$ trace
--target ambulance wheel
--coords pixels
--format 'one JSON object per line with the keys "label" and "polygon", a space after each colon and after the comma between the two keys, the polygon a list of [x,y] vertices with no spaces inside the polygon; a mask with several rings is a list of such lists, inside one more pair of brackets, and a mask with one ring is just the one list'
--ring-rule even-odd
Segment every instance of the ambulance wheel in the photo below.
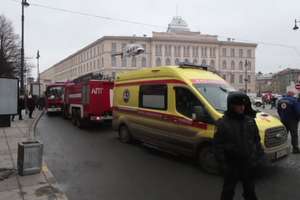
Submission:
{"label": "ambulance wheel", "polygon": [[121,125],[119,128],[119,140],[123,143],[131,143],[132,141],[132,137],[129,131],[127,126],[125,125]]}
{"label": "ambulance wheel", "polygon": [[198,152],[197,159],[198,164],[201,168],[204,171],[210,174],[220,174],[220,168],[218,163],[215,158],[212,147],[213,146],[208,144],[200,148]]}

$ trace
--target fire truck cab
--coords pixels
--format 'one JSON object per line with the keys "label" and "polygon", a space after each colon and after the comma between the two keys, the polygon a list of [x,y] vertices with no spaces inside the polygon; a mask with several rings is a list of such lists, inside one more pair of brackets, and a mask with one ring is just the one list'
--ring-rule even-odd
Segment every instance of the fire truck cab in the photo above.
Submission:
{"label": "fire truck cab", "polygon": [[71,118],[73,124],[80,128],[84,127],[87,123],[92,122],[101,122],[112,119],[112,105],[113,89],[114,83],[108,80],[95,80],[91,79],[86,80],[82,79],[78,79],[66,84],[65,88],[64,99],[64,117]]}
{"label": "fire truck cab", "polygon": [[55,83],[46,86],[45,99],[45,106],[47,113],[61,112],[63,107],[63,103],[64,91],[65,84],[63,83]]}

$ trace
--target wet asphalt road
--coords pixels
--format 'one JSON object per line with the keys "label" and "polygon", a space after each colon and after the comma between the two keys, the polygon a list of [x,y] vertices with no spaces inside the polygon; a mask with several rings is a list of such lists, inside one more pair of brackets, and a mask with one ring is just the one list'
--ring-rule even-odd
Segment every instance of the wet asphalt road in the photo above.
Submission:
{"label": "wet asphalt road", "polygon": [[[38,125],[37,132],[44,145],[44,158],[62,189],[66,193],[70,200],[170,200],[187,200],[192,199],[215,200],[219,199],[222,183],[222,177],[206,174],[199,169],[191,160],[170,155],[153,150],[140,145],[135,145],[123,144],[118,141],[116,134],[109,126],[96,127],[85,130],[81,130],[73,126],[70,121],[65,120],[58,116],[53,116],[49,117],[44,115]],[[272,200],[300,200],[300,155],[291,155],[289,158],[282,160],[274,165],[269,167],[262,172],[257,182],[257,192],[259,199]],[[240,184],[236,192],[236,200],[242,199],[241,195],[242,191]]]}

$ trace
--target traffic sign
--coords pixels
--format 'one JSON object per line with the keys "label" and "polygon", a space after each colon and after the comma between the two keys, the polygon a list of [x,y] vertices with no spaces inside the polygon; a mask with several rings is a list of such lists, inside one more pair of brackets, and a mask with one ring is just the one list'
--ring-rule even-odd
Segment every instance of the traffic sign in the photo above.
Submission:
{"label": "traffic sign", "polygon": [[300,83],[296,83],[298,84],[295,84],[295,89],[300,90]]}

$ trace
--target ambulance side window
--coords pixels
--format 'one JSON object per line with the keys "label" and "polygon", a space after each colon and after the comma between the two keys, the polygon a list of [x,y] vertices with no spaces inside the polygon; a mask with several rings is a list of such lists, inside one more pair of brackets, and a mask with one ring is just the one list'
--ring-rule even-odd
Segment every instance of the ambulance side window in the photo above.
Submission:
{"label": "ambulance side window", "polygon": [[192,113],[195,105],[196,106],[202,106],[201,102],[196,98],[194,94],[187,89],[182,87],[174,87],[175,92],[176,104],[176,110],[181,114],[187,117],[192,118]]}
{"label": "ambulance side window", "polygon": [[159,110],[167,110],[167,85],[142,85],[140,86],[139,97],[139,107],[146,108],[154,109]]}

